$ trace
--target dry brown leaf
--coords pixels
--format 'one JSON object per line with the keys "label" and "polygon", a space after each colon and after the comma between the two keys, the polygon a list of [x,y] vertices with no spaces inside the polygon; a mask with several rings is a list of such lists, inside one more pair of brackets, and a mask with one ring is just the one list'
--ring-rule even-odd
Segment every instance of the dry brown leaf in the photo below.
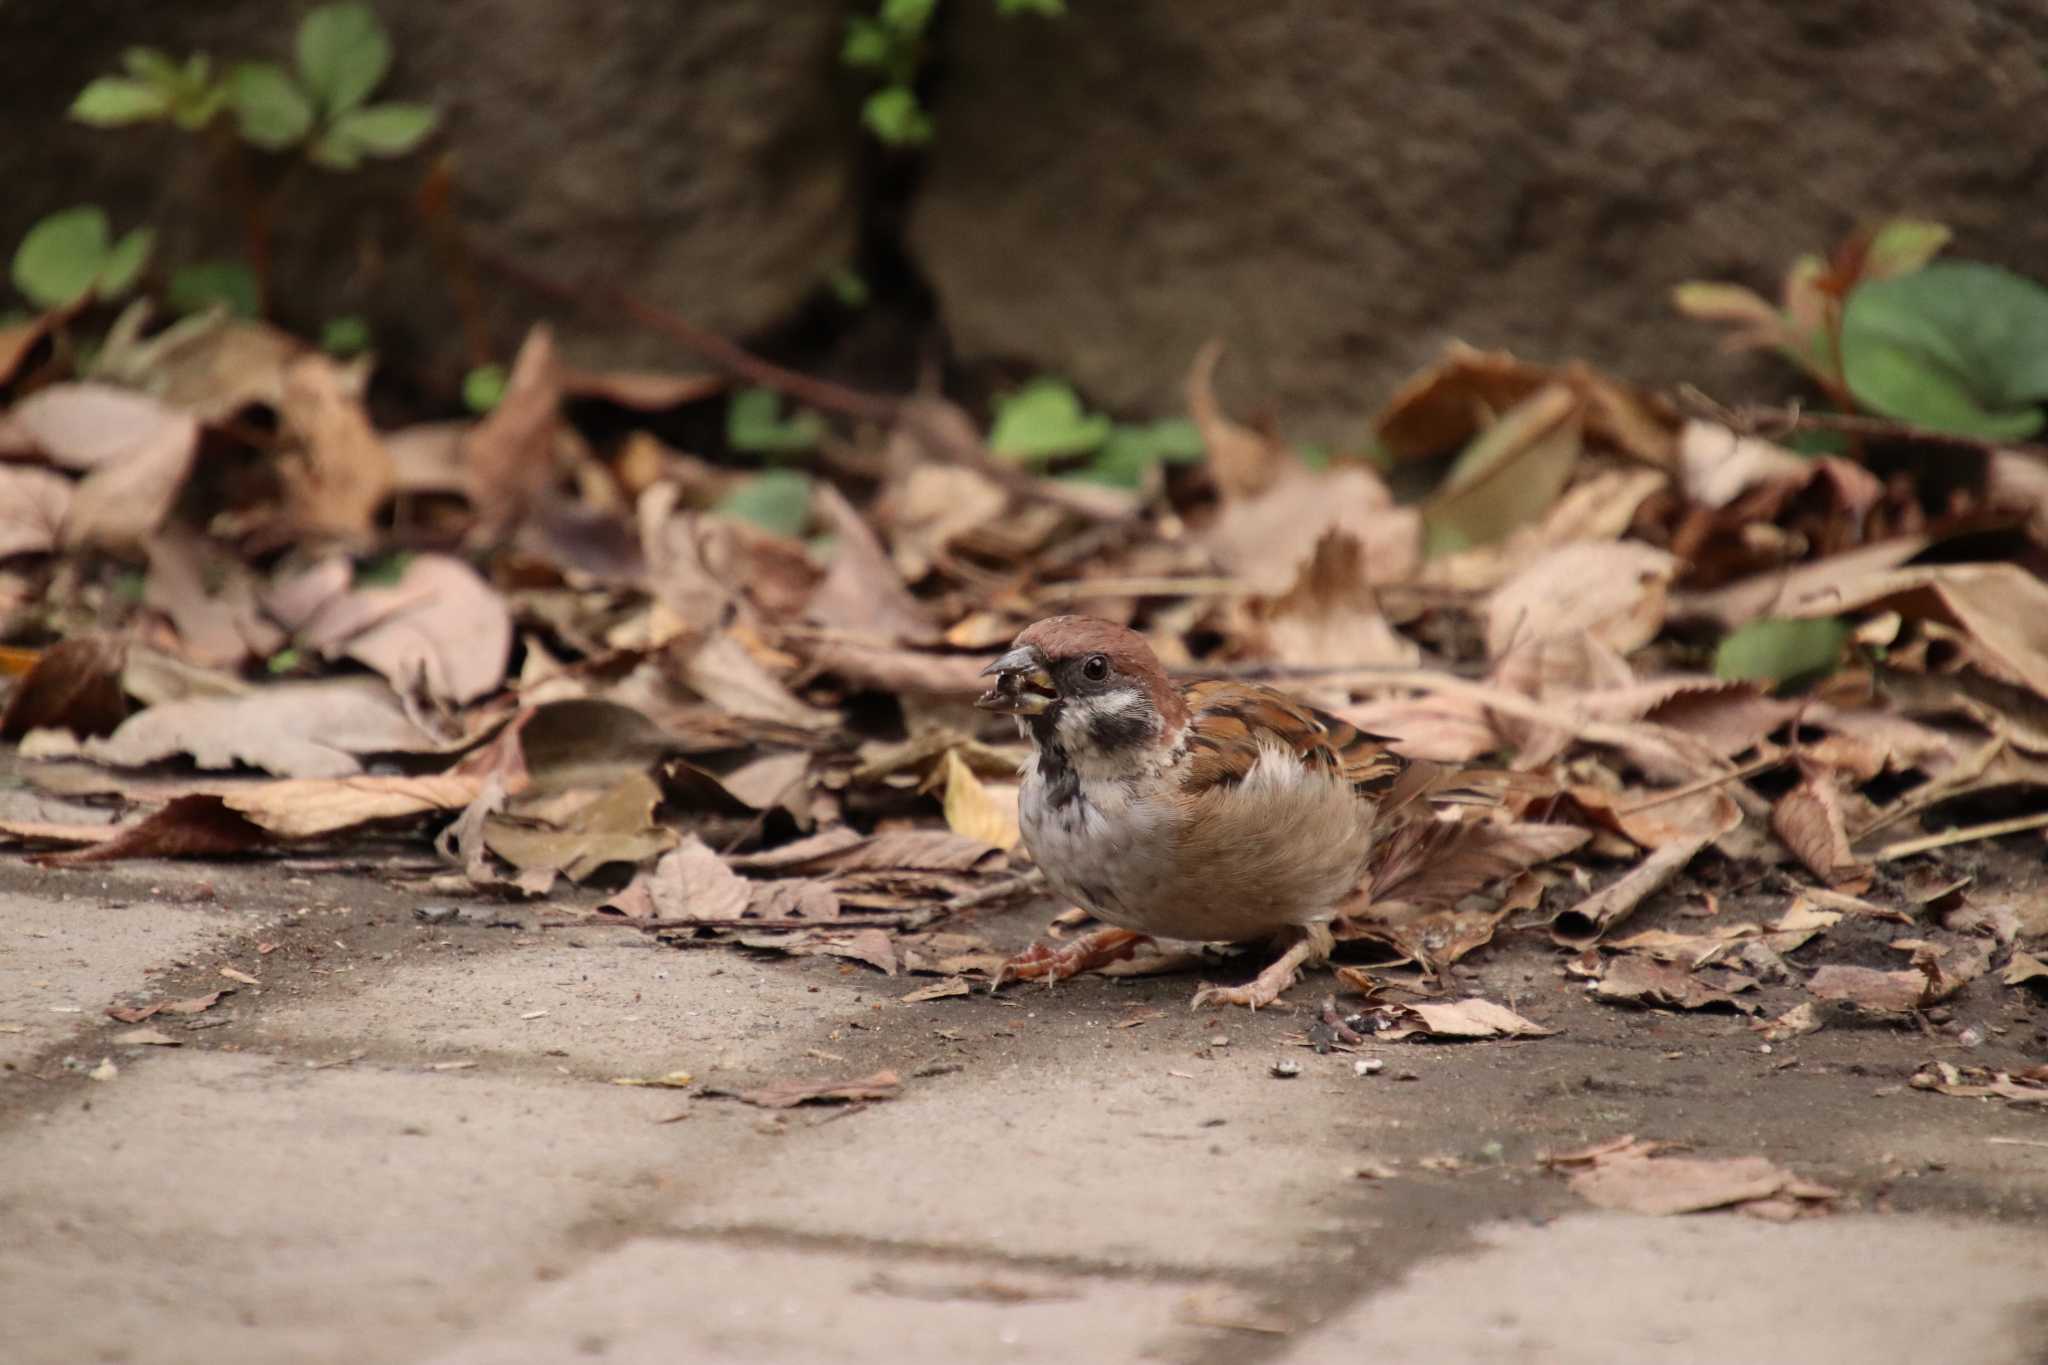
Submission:
{"label": "dry brown leaf", "polygon": [[1302,465],[1282,443],[1234,422],[1223,411],[1213,392],[1214,373],[1225,349],[1220,340],[1205,342],[1192,364],[1186,386],[1186,400],[1190,416],[1202,435],[1209,470],[1225,502],[1247,499],[1264,492]]}
{"label": "dry brown leaf", "polygon": [[151,538],[147,546],[149,567],[144,586],[143,605],[166,616],[177,636],[176,649],[185,658],[204,667],[234,669],[250,658],[267,658],[283,647],[287,636],[261,609],[256,581],[246,565],[201,538],[167,528]]}
{"label": "dry brown leaf", "polygon": [[309,354],[292,363],[285,372],[284,402],[280,415],[286,437],[296,446],[280,463],[286,514],[294,529],[304,535],[367,543],[373,534],[377,511],[396,486],[396,463],[375,432],[361,403],[361,386],[354,372],[323,355]]}
{"label": "dry brown leaf", "polygon": [[181,320],[145,339],[141,336],[150,312],[147,301],[139,301],[124,311],[107,335],[95,365],[95,374],[149,393],[204,424],[218,425],[254,404],[278,410],[284,402],[284,373],[290,364],[309,349],[304,342],[268,324],[236,318],[221,310]]}
{"label": "dry brown leaf", "polygon": [[[1623,956],[1609,962],[1595,983],[1594,996],[1604,1001],[1650,1008],[1672,1008],[1690,1010],[1725,1008],[1752,1013],[1756,1007],[1739,1002],[1730,991],[1707,984],[1683,966],[1655,962],[1643,957]],[[1748,977],[1734,977],[1731,982],[1740,990],[1756,984]]]}
{"label": "dry brown leaf", "polygon": [[70,480],[44,468],[0,464],[0,561],[15,555],[51,553],[59,548],[70,507],[74,486]]}
{"label": "dry brown leaf", "polygon": [[1379,1039],[1393,1041],[1417,1036],[1450,1040],[1467,1040],[1500,1037],[1550,1037],[1557,1031],[1536,1024],[1504,1006],[1476,996],[1455,1002],[1421,1002],[1384,1007],[1391,1022],[1375,1034]]}
{"label": "dry brown leaf", "polygon": [[518,353],[499,403],[471,430],[461,449],[469,496],[478,518],[473,536],[478,544],[499,540],[518,524],[553,484],[562,382],[550,328],[541,323],[531,330]]}
{"label": "dry brown leaf", "polygon": [[76,309],[67,308],[54,310],[0,326],[0,384],[8,383],[50,332],[68,318]]}
{"label": "dry brown leaf", "polygon": [[1583,451],[1584,406],[1576,394],[1563,385],[1552,383],[1515,405],[1475,436],[1423,508],[1427,547],[1432,554],[1444,554],[1499,543],[1515,530],[1542,517],[1562,495]]}
{"label": "dry brown leaf", "polygon": [[347,655],[384,676],[403,693],[421,692],[441,705],[474,701],[502,684],[512,643],[512,623],[502,597],[461,560],[439,554],[418,554],[405,561],[395,584],[355,584],[348,560],[332,558],[279,585],[265,598],[268,609],[291,630],[299,646],[327,657]]}
{"label": "dry brown leaf", "polygon": [[1605,887],[1559,915],[1551,927],[1552,938],[1561,945],[1582,948],[1592,944],[1634,911],[1644,898],[1671,880],[1705,847],[1740,822],[1739,808],[1734,822],[1723,828],[1707,828],[1665,843],[1653,850],[1641,863]]}
{"label": "dry brown leaf", "polygon": [[215,857],[246,852],[265,843],[268,837],[260,827],[228,808],[218,797],[206,795],[180,796],[138,822],[114,828],[110,837],[82,848],[63,853],[44,855],[38,860],[51,865],[76,865],[129,858]]}
{"label": "dry brown leaf", "polygon": [[1790,450],[1760,438],[1740,435],[1719,423],[1691,420],[1681,429],[1678,440],[1678,461],[1681,489],[1689,500],[1711,508],[1722,508],[1753,487],[1782,480],[1802,480],[1812,475],[1811,461]]}
{"label": "dry brown leaf", "polygon": [[559,810],[546,823],[511,811],[487,817],[482,828],[484,845],[523,874],[559,873],[581,883],[609,864],[635,864],[657,857],[678,845],[676,832],[654,822],[653,813],[662,800],[659,786],[650,775],[638,772]]}
{"label": "dry brown leaf", "polygon": [[1816,970],[1807,983],[1807,989],[1819,999],[1846,1002],[1868,1010],[1899,1012],[1924,1009],[1960,988],[1963,981],[1920,970],[1886,971],[1857,966],[1830,964]]}
{"label": "dry brown leaf", "polygon": [[1869,867],[1852,852],[1846,831],[1837,776],[1832,771],[1802,762],[1803,780],[1773,805],[1771,827],[1808,869],[1834,889],[1854,895],[1870,887],[1873,875]]}
{"label": "dry brown leaf", "polygon": [[937,982],[914,990],[898,997],[898,1002],[904,1004],[924,1003],[940,999],[971,995],[972,989],[967,980],[960,976],[953,976]]}
{"label": "dry brown leaf", "polygon": [[103,736],[115,731],[130,712],[121,682],[128,652],[125,642],[110,635],[86,634],[63,640],[42,651],[31,668],[14,687],[0,713],[0,739],[19,739],[33,729],[55,728],[83,736]]}
{"label": "dry brown leaf", "polygon": [[779,806],[790,807],[808,776],[811,764],[811,755],[800,750],[761,755],[718,777],[717,781],[724,790],[745,805],[755,810],[770,810]]}
{"label": "dry brown leaf", "polygon": [[164,519],[183,486],[198,448],[199,426],[193,418],[143,394],[98,383],[53,384],[15,405],[12,419],[58,465],[88,471],[73,491],[62,530],[66,548],[88,546],[121,553],[136,551]]}
{"label": "dry brown leaf", "polygon": [[2029,689],[2037,697],[2048,698],[2048,585],[2020,565],[2008,563],[1962,563],[1915,566],[1836,580],[1829,591],[1816,590],[1804,600],[1787,598],[1776,614],[1794,616],[1837,615],[1850,611],[1895,610],[1908,618],[1937,621],[1964,633],[1972,662],[2000,681]]}
{"label": "dry brown leaf", "polygon": [[1823,1026],[1815,1006],[1810,1001],[1800,1003],[1776,1018],[1753,1020],[1750,1026],[1759,1031],[1768,1042],[1779,1042],[1819,1031]]}
{"label": "dry brown leaf", "polygon": [[1273,598],[1253,599],[1247,606],[1263,637],[1256,654],[1293,666],[1412,666],[1422,659],[1419,646],[1394,630],[1384,616],[1369,577],[1364,547],[1350,531],[1325,529],[1288,591]]}
{"label": "dry brown leaf", "polygon": [[420,775],[368,775],[323,779],[294,779],[240,785],[218,793],[223,804],[274,835],[287,839],[308,838],[377,821],[390,821],[461,809],[477,798],[483,784],[479,778],[452,774]]}
{"label": "dry brown leaf", "polygon": [[1498,661],[1515,649],[1582,632],[1624,656],[1652,640],[1662,626],[1667,589],[1679,565],[1671,555],[1639,542],[1594,542],[1568,544],[1540,553],[1491,594],[1485,606],[1488,657]]}
{"label": "dry brown leaf", "polygon": [[241,695],[193,698],[154,705],[131,717],[108,737],[80,742],[40,731],[23,744],[23,758],[80,757],[121,767],[138,767],[180,755],[189,756],[200,769],[224,769],[243,764],[282,777],[341,777],[361,772],[359,756],[378,753],[435,753],[448,746],[419,727],[382,682],[364,677],[315,682],[276,684]]}
{"label": "dry brown leaf", "polygon": [[904,871],[965,873],[986,870],[1000,861],[1000,853],[982,841],[964,838],[949,831],[925,829],[893,830],[864,836],[842,825],[776,848],[730,859],[732,867],[753,871],[796,872],[811,874]]}
{"label": "dry brown leaf", "polygon": [[722,920],[738,919],[746,913],[754,895],[754,885],[739,875],[695,834],[688,834],[604,907],[633,919]]}
{"label": "dry brown leaf", "polygon": [[2042,1076],[2028,1072],[2024,1080],[2009,1073],[1981,1068],[1969,1068],[1967,1072],[1950,1063],[1937,1062],[1915,1074],[1908,1083],[1914,1088],[1964,1098],[2001,1098],[2012,1102],[2048,1105],[2048,1084],[2042,1084]]}
{"label": "dry brown leaf", "polygon": [[1350,465],[1328,470],[1293,470],[1257,496],[1226,502],[1200,541],[1225,572],[1242,580],[1247,591],[1272,596],[1288,591],[1313,546],[1330,531],[1348,532],[1363,548],[1367,578],[1375,584],[1405,583],[1413,578],[1421,561],[1422,517],[1415,508],[1398,506],[1380,478],[1362,466]]}
{"label": "dry brown leaf", "polygon": [[894,1099],[901,1091],[901,1079],[895,1072],[885,1070],[858,1079],[842,1081],[807,1082],[794,1080],[777,1081],[765,1086],[741,1091],[707,1090],[706,1095],[728,1095],[745,1103],[765,1108],[782,1109],[809,1103],[851,1103]]}
{"label": "dry brown leaf", "polygon": [[1664,1216],[1788,1200],[1795,1203],[1794,1215],[1826,1212],[1838,1191],[1806,1181],[1762,1157],[1707,1159],[1653,1155],[1658,1144],[1633,1144],[1594,1155],[1590,1167],[1570,1177],[1570,1189],[1598,1207],[1619,1211]]}
{"label": "dry brown leaf", "polygon": [[987,688],[981,673],[986,664],[986,655],[942,654],[824,636],[791,641],[802,651],[812,673],[827,674],[853,687],[934,697],[972,697]]}
{"label": "dry brown leaf", "polygon": [[217,1004],[223,997],[233,994],[233,990],[224,988],[200,996],[171,1001],[158,1001],[142,1007],[110,1007],[104,1012],[111,1018],[123,1023],[138,1024],[160,1013],[189,1016],[201,1013]]}
{"label": "dry brown leaf", "polygon": [[845,498],[828,484],[821,484],[814,498],[835,538],[831,567],[810,598],[804,614],[818,625],[884,643],[931,643],[939,634],[921,605],[904,584],[874,531]]}
{"label": "dry brown leaf", "polygon": [[181,1040],[150,1027],[136,1027],[112,1035],[108,1041],[114,1045],[127,1046],[154,1046],[175,1047],[183,1045]]}
{"label": "dry brown leaf", "polygon": [[1017,805],[1018,789],[1013,785],[986,785],[972,772],[955,749],[946,751],[943,768],[944,791],[943,804],[947,825],[955,834],[1007,851],[1015,847],[1021,837]]}
{"label": "dry brown leaf", "polygon": [[728,715],[811,731],[822,731],[838,727],[839,715],[802,702],[731,633],[718,631],[693,646],[682,640],[674,641],[664,661],[680,682]]}
{"label": "dry brown leaf", "polygon": [[2039,991],[2048,991],[2048,963],[2031,953],[2023,951],[2014,951],[2000,978],[2004,984],[2014,986],[2027,986]]}
{"label": "dry brown leaf", "polygon": [[717,395],[730,387],[730,380],[721,374],[618,370],[596,371],[562,365],[556,378],[564,397],[599,399],[638,410],[657,411],[678,407]]}
{"label": "dry brown leaf", "polygon": [[877,505],[878,516],[892,531],[892,559],[896,570],[907,582],[919,582],[936,567],[947,562],[954,545],[999,521],[1009,507],[1009,495],[983,474],[963,465],[922,463],[883,494]]}

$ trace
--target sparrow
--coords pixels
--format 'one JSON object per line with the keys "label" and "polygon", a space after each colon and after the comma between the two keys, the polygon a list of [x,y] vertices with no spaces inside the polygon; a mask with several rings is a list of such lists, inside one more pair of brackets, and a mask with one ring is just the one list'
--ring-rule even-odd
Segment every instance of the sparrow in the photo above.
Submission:
{"label": "sparrow", "polygon": [[1034,751],[1023,767],[1018,810],[1023,841],[1051,888],[1110,926],[1056,949],[1037,944],[1007,963],[997,979],[1059,979],[1124,958],[1151,938],[1275,944],[1279,956],[1246,987],[1201,986],[1193,1004],[1267,1006],[1334,948],[1332,921],[1367,904],[1453,900],[1532,861],[1486,845],[1487,824],[1439,818],[1451,806],[1498,802],[1487,780],[1525,775],[1452,771],[1398,754],[1387,737],[1367,732],[1272,687],[1229,679],[1175,685],[1141,634],[1105,620],[1063,615],[1029,625],[982,674],[995,680],[975,705],[1013,717]]}

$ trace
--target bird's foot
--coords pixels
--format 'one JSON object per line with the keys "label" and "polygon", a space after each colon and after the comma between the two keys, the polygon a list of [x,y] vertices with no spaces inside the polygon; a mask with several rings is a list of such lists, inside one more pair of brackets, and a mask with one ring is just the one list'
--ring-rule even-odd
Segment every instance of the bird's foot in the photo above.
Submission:
{"label": "bird's foot", "polygon": [[1139,945],[1150,941],[1148,936],[1121,929],[1105,928],[1084,935],[1057,949],[1038,942],[1008,960],[998,970],[991,985],[992,992],[1010,980],[1043,980],[1048,984],[1131,957]]}
{"label": "bird's foot", "polygon": [[1205,984],[1194,994],[1190,1009],[1199,1009],[1208,1006],[1241,1006],[1254,1010],[1275,1004],[1286,990],[1294,985],[1306,963],[1327,957],[1333,945],[1328,929],[1318,925],[1302,930],[1299,937],[1252,981],[1241,987],[1224,987]]}

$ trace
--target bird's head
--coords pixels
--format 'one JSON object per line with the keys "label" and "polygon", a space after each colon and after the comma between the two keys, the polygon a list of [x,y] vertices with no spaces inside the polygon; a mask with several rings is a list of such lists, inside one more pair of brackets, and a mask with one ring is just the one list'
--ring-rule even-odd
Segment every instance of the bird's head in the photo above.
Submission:
{"label": "bird's head", "polygon": [[1186,707],[1151,648],[1140,634],[1110,622],[1090,617],[1064,616],[1040,620],[1020,633],[1009,650],[982,672],[995,681],[975,702],[984,709],[1017,716],[1034,740],[1057,736],[1070,743],[1102,750],[1115,750],[1161,739],[1185,721]]}

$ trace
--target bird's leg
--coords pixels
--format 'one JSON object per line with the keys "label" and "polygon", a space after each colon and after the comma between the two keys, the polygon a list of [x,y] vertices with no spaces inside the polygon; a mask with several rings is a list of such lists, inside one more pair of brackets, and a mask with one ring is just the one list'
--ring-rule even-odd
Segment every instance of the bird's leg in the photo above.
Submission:
{"label": "bird's leg", "polygon": [[1292,940],[1283,953],[1251,982],[1242,987],[1221,987],[1204,984],[1191,1000],[1191,1007],[1241,1005],[1253,1010],[1274,1004],[1295,982],[1304,966],[1326,959],[1334,949],[1334,939],[1327,925],[1316,924],[1287,931],[1281,941]]}
{"label": "bird's leg", "polygon": [[1131,957],[1139,945],[1150,941],[1148,936],[1121,929],[1105,928],[1088,933],[1056,949],[1038,942],[1008,960],[997,971],[991,989],[996,989],[1009,980],[1043,979],[1049,984]]}

